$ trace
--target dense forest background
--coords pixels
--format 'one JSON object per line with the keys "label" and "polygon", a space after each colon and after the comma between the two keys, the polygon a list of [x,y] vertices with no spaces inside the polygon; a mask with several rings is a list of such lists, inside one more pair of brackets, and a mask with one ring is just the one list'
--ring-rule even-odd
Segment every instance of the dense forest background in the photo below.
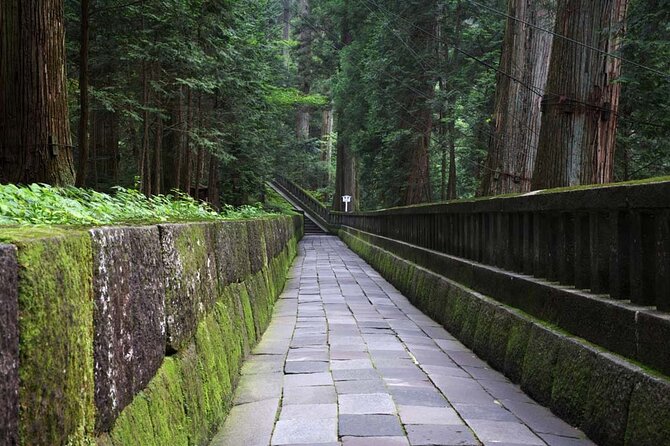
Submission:
{"label": "dense forest background", "polygon": [[[218,206],[221,202],[240,204],[263,200],[265,180],[284,174],[338,209],[340,195],[353,194],[356,210],[529,190],[559,185],[639,179],[670,173],[670,0],[540,0],[64,0],[68,105],[72,142],[71,153],[77,184],[105,191],[117,185],[140,188],[147,196],[179,189]],[[562,147],[585,152],[591,150],[575,168],[575,156],[558,153]]]}

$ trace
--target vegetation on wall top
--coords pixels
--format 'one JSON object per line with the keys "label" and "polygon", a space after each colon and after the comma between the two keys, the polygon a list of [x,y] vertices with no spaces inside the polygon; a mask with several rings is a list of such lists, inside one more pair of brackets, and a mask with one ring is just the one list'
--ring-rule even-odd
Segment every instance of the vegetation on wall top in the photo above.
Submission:
{"label": "vegetation on wall top", "polygon": [[56,187],[39,184],[20,186],[10,184],[0,186],[0,225],[101,225],[125,223],[204,221],[261,217],[274,215],[259,206],[223,207],[221,212],[217,212],[204,202],[200,202],[187,195],[176,192],[172,194],[147,197],[137,190],[118,187],[113,195],[74,187]]}

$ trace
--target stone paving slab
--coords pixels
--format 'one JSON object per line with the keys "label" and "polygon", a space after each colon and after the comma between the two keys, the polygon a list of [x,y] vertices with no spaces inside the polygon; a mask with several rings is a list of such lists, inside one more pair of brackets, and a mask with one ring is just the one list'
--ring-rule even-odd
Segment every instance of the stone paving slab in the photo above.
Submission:
{"label": "stone paving slab", "polygon": [[501,374],[493,370],[443,328],[418,310],[399,292],[337,238],[328,236],[307,236],[300,245],[300,250],[267,332],[243,367],[233,409],[211,446],[243,445],[394,446],[434,445],[511,446],[547,445],[552,446],[593,446],[581,432],[556,417],[548,410],[535,402]]}

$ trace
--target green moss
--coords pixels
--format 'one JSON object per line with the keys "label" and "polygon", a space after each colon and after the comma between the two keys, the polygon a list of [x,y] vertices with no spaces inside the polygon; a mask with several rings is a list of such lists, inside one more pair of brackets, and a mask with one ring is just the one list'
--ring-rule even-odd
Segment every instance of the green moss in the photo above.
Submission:
{"label": "green moss", "polygon": [[651,446],[662,445],[666,446],[670,444],[670,383],[666,380],[651,378],[637,384],[633,392],[629,410],[625,441],[625,446]]}
{"label": "green moss", "polygon": [[548,405],[551,399],[553,380],[559,342],[559,337],[554,333],[535,325],[532,328],[527,346],[523,364],[523,370],[521,382],[521,387],[525,391],[532,397],[544,405]]}
{"label": "green moss", "polygon": [[0,242],[5,243],[24,242],[36,239],[42,239],[63,236],[69,234],[79,232],[70,228],[49,226],[2,226],[0,229]]}
{"label": "green moss", "polygon": [[489,340],[491,331],[495,330],[496,328],[493,324],[494,320],[495,308],[492,304],[488,305],[481,305],[476,324],[476,327],[473,346],[474,345],[473,351],[478,355],[485,358],[489,358],[491,356],[489,350]]}
{"label": "green moss", "polygon": [[27,237],[16,243],[20,268],[19,296],[20,364],[19,374],[20,424],[19,428],[21,444],[88,444],[87,436],[93,432],[94,422],[93,383],[93,328],[92,263],[90,239],[86,233],[71,232],[67,236],[31,240]]}
{"label": "green moss", "polygon": [[595,360],[595,353],[576,342],[567,340],[561,344],[557,353],[551,396],[551,410],[562,418],[574,425],[582,425],[585,418],[586,408]]}
{"label": "green moss", "polygon": [[462,328],[460,334],[460,339],[462,343],[471,348],[473,348],[479,315],[482,305],[481,301],[475,298],[466,297],[467,301],[467,306],[465,311]]}
{"label": "green moss", "polygon": [[184,405],[180,371],[175,359],[171,357],[165,359],[163,364],[157,374],[152,380],[144,393],[151,418],[153,429],[153,440],[159,445],[168,444],[178,446],[182,445],[188,446],[188,436],[186,430],[186,416],[184,412]]}
{"label": "green moss", "polygon": [[522,375],[525,355],[530,333],[531,324],[525,320],[519,319],[514,319],[511,322],[505,358],[504,373],[514,382],[520,382]]}
{"label": "green moss", "polygon": [[498,370],[504,370],[505,366],[505,360],[512,321],[512,316],[505,308],[498,307],[493,313],[488,340],[487,355],[487,359],[492,366]]}
{"label": "green moss", "polygon": [[149,406],[144,394],[141,393],[136,396],[131,404],[125,408],[117,419],[114,427],[110,435],[114,446],[129,446],[133,445],[154,446],[162,446],[155,442],[153,428]]}

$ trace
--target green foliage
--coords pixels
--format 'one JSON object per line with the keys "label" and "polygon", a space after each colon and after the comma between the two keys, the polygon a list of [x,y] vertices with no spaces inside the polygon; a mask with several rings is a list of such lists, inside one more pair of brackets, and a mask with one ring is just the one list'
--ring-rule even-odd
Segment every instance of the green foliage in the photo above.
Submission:
{"label": "green foliage", "polygon": [[294,88],[284,88],[270,87],[266,98],[269,103],[281,106],[291,106],[302,105],[318,107],[326,105],[330,101],[325,96],[318,94],[305,94]]}
{"label": "green foliage", "polygon": [[168,195],[159,195],[147,197],[135,190],[118,187],[113,195],[73,187],[61,188],[37,184],[23,187],[10,184],[0,186],[0,225],[105,225],[118,223],[167,222],[254,218],[271,215],[258,206],[243,206],[237,209],[227,205],[219,214],[206,204],[178,192]]}

